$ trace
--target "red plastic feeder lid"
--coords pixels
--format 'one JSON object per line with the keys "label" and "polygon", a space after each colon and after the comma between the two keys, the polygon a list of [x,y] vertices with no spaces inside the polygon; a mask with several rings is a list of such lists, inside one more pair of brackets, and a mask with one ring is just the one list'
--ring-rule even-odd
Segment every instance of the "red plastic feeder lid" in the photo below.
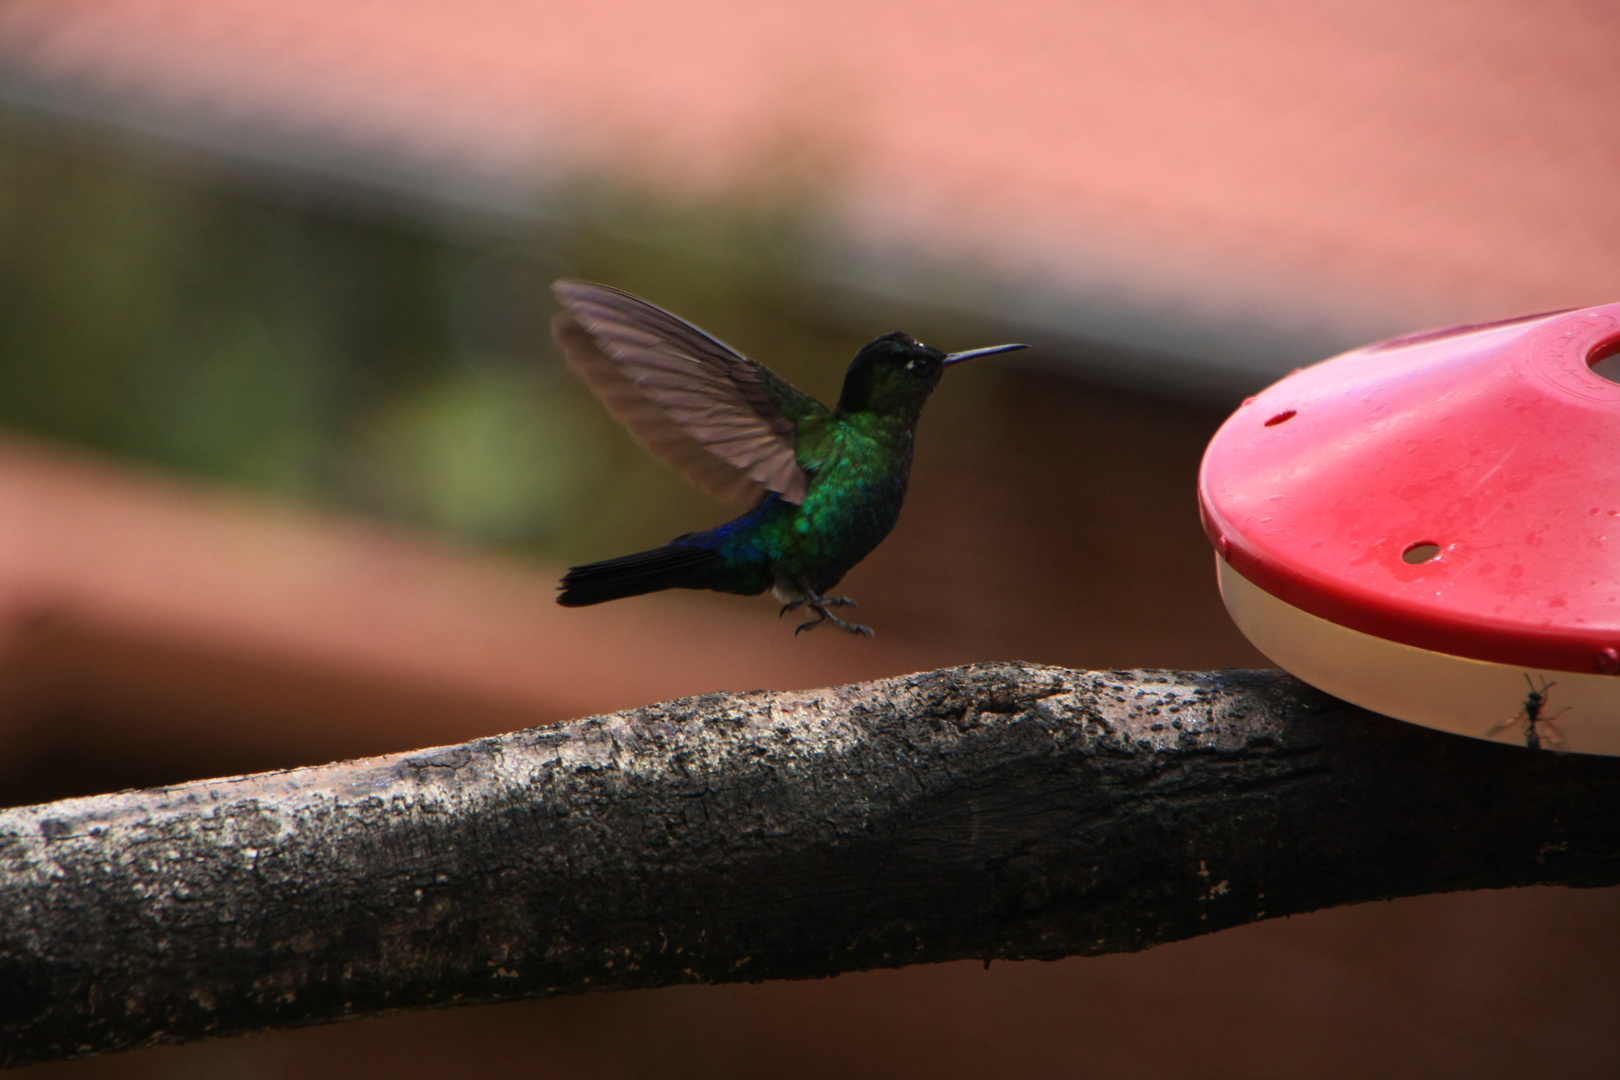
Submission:
{"label": "red plastic feeder lid", "polygon": [[1327,691],[1390,715],[1466,734],[1537,747],[1620,754],[1620,387],[1593,366],[1620,349],[1619,304],[1412,335],[1353,351],[1292,374],[1242,405],[1213,438],[1200,469],[1200,500],[1205,528],[1217,549],[1223,596],[1240,627],[1273,661]]}

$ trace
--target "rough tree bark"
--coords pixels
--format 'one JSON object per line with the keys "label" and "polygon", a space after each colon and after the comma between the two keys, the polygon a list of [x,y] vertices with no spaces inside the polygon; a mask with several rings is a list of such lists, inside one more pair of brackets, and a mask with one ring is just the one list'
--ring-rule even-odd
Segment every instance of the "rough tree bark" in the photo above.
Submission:
{"label": "rough tree bark", "polygon": [[1269,917],[1415,893],[1534,884],[1607,885],[1620,882],[1620,760],[1544,754],[1444,735],[1364,713],[1275,672],[1084,672],[1017,664],[985,664],[821,691],[706,696],[417,753],[0,811],[0,1062],[14,1064],[431,1006],[678,983],[813,977],[860,969],[965,958],[1046,958],[1131,950]]}

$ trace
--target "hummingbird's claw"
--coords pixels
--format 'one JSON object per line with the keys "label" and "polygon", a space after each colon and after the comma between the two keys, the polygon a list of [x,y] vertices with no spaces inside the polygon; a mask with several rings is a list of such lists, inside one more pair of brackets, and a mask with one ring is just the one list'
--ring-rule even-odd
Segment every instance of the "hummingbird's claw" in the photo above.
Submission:
{"label": "hummingbird's claw", "polygon": [[852,598],[841,596],[821,596],[806,581],[800,580],[793,585],[802,595],[783,605],[778,617],[806,605],[817,616],[795,628],[795,636],[804,631],[828,622],[847,632],[862,635],[870,639],[875,637],[875,632],[869,627],[845,621],[831,614],[829,607],[859,607]]}
{"label": "hummingbird's claw", "polygon": [[846,622],[815,601],[809,607],[817,616],[809,622],[802,623],[793,631],[796,639],[800,631],[819,626],[827,621],[847,633],[858,633],[865,638],[876,638],[876,631],[871,627],[862,627],[859,622]]}

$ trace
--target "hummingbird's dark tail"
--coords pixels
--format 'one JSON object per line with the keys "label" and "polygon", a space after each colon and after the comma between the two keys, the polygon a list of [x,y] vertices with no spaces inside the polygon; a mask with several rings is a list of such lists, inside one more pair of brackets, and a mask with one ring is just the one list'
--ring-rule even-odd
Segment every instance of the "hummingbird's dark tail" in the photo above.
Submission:
{"label": "hummingbird's dark tail", "polygon": [[720,561],[722,557],[716,552],[706,548],[672,543],[651,550],[571,568],[563,578],[557,602],[562,606],[578,607],[678,587],[703,587],[698,581],[701,569]]}

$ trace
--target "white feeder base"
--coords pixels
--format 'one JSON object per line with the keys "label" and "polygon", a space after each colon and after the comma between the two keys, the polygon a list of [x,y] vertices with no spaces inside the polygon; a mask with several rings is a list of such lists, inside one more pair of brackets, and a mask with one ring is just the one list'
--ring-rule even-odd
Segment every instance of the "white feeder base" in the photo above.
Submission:
{"label": "white feeder base", "polygon": [[[1409,722],[1457,734],[1528,747],[1532,710],[1539,714],[1534,730],[1541,749],[1620,756],[1620,676],[1527,668],[1466,658],[1405,645],[1341,626],[1290,605],[1250,582],[1216,555],[1222,599],[1237,626],[1256,647],[1279,666],[1313,686],[1358,706]],[[1538,708],[1530,696],[1532,690],[1544,697]]]}

